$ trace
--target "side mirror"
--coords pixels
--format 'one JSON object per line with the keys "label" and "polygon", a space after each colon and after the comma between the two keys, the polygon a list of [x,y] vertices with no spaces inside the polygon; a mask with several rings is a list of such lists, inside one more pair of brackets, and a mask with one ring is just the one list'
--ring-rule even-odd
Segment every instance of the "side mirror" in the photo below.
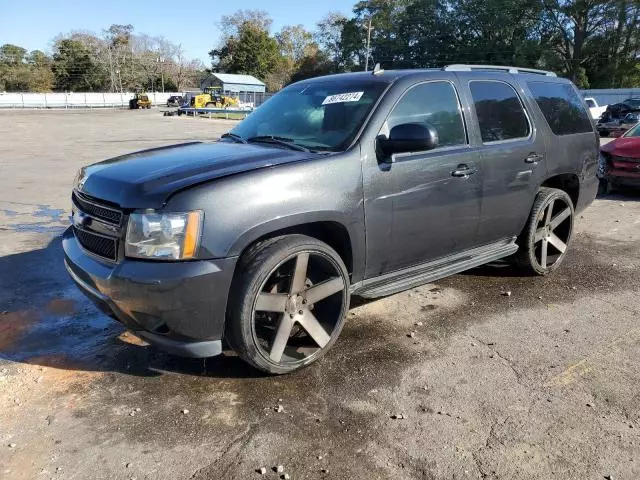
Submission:
{"label": "side mirror", "polygon": [[424,151],[433,149],[438,146],[438,133],[434,127],[426,123],[407,123],[394,126],[391,130],[388,138],[382,135],[377,138],[378,146],[384,155],[388,157],[395,153],[414,152]]}

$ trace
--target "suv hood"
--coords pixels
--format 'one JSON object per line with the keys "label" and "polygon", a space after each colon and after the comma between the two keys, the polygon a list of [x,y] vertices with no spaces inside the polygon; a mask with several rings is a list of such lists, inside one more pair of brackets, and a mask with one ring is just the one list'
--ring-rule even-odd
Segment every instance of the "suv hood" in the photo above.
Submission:
{"label": "suv hood", "polygon": [[187,187],[232,174],[313,158],[317,158],[318,154],[255,144],[245,144],[221,142],[215,143],[192,142],[140,151],[100,162],[83,168],[80,173],[77,188],[83,193],[118,205],[123,208],[160,208],[170,195]]}

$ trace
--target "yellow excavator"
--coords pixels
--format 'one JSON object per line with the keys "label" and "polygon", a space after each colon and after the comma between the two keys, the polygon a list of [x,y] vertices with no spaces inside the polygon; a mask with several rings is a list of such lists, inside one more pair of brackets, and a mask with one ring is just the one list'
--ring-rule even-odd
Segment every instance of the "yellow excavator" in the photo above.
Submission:
{"label": "yellow excavator", "polygon": [[192,97],[189,106],[193,108],[229,108],[238,107],[239,101],[237,98],[226,95],[224,95],[221,87],[209,87],[204,89],[204,93]]}

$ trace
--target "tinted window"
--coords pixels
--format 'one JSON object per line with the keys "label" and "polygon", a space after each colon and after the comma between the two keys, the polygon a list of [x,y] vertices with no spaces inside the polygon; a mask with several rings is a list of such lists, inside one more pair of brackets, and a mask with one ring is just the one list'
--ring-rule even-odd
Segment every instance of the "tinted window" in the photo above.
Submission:
{"label": "tinted window", "polygon": [[470,87],[481,132],[483,143],[529,137],[530,132],[530,126],[519,98],[513,88],[506,83],[494,81],[471,81]]}
{"label": "tinted window", "polygon": [[586,103],[589,108],[595,108],[596,106],[595,102],[592,100],[587,98]]}
{"label": "tinted window", "polygon": [[466,136],[457,96],[453,85],[447,82],[430,82],[417,85],[406,92],[389,116],[387,123],[382,133],[386,134],[395,126],[406,123],[427,123],[436,129],[438,133],[440,147],[466,144]]}
{"label": "tinted window", "polygon": [[571,85],[567,84],[544,82],[529,82],[528,85],[545,118],[554,134],[559,135],[564,135],[588,132],[592,132],[592,124],[580,98]]}

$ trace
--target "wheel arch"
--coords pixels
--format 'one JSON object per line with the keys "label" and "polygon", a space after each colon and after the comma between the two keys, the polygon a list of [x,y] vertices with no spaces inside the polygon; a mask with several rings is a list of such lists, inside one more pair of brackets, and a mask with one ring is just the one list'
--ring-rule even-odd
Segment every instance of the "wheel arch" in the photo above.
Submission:
{"label": "wheel arch", "polygon": [[571,199],[574,208],[577,207],[580,195],[580,180],[577,174],[573,173],[563,173],[554,175],[546,179],[540,186],[543,187],[555,188],[563,191],[567,193]]}
{"label": "wheel arch", "polygon": [[315,238],[327,244],[337,252],[345,264],[353,282],[361,280],[364,269],[364,261],[363,256],[364,246],[358,245],[358,236],[356,232],[348,228],[346,222],[338,216],[319,212],[312,215],[307,213],[290,217],[281,218],[255,227],[248,231],[239,238],[230,249],[230,255],[236,255],[241,256],[257,243],[279,236],[295,234],[300,234]]}

